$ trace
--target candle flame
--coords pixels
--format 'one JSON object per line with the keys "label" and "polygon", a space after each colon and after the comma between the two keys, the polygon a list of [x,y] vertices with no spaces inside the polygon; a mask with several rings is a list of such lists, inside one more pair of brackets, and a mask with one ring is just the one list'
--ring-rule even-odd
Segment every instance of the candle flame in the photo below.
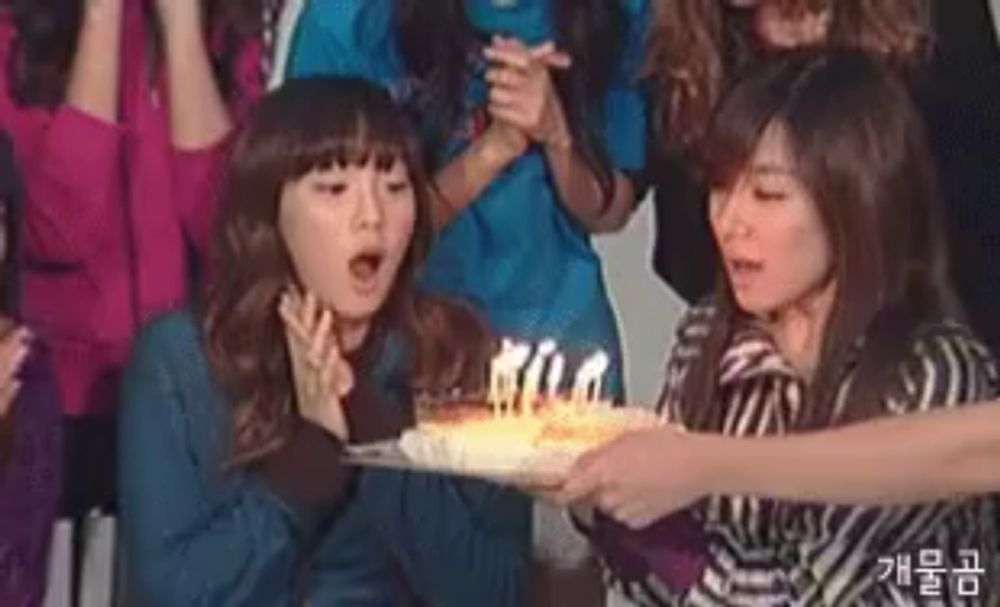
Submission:
{"label": "candle flame", "polygon": [[[545,397],[551,401],[557,398],[565,367],[565,358],[558,350],[558,344],[552,339],[543,340],[534,350],[534,357],[530,345],[503,339],[500,352],[492,360],[490,365],[487,398],[495,417],[517,414],[530,417],[536,413],[535,405],[541,393],[541,381],[547,367],[548,372],[545,376]],[[584,407],[595,406],[602,402],[604,377],[610,365],[610,359],[604,351],[597,351],[585,360],[577,370],[569,398],[569,404],[574,407]],[[524,379],[519,390],[518,384],[523,370]]]}

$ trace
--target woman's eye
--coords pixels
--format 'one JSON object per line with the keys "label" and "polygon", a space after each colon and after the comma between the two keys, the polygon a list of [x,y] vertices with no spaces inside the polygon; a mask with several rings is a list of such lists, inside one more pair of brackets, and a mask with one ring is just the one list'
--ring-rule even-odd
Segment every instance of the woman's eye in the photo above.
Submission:
{"label": "woman's eye", "polygon": [[338,196],[344,193],[347,189],[347,183],[340,183],[332,182],[330,183],[319,183],[314,186],[314,189],[321,194],[329,196]]}
{"label": "woman's eye", "polygon": [[411,183],[406,179],[401,179],[397,180],[389,180],[386,186],[389,192],[395,194],[402,193],[408,191],[411,187]]}
{"label": "woman's eye", "polygon": [[766,202],[774,202],[784,200],[787,196],[785,192],[779,189],[758,187],[753,190],[754,197],[759,200]]}

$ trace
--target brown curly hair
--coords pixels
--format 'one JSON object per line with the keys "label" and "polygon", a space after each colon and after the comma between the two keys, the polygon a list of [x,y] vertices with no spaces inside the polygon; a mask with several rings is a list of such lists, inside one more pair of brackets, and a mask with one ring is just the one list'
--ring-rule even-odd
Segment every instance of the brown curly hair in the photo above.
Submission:
{"label": "brown curly hair", "polygon": [[[704,136],[714,109],[736,73],[744,69],[752,60],[757,46],[746,10],[727,6],[722,0],[657,0],[652,39],[647,60],[647,73],[659,81],[660,101],[655,123],[666,149],[684,151],[698,144]],[[793,18],[806,12],[832,11],[827,47],[855,49],[873,53],[903,72],[910,72],[924,63],[932,46],[930,0],[758,0],[778,4],[783,14]]]}
{"label": "brown curly hair", "polygon": [[287,247],[277,226],[281,193],[285,185],[330,164],[403,161],[413,184],[417,210],[413,237],[387,301],[376,317],[371,335],[385,335],[385,329],[401,332],[414,357],[409,380],[415,390],[470,388],[485,375],[485,364],[495,345],[478,318],[469,309],[415,292],[413,278],[430,242],[430,182],[420,161],[418,140],[408,121],[386,92],[365,81],[352,78],[316,78],[291,81],[262,100],[234,148],[223,187],[221,216],[209,270],[201,317],[210,367],[234,405],[234,462],[247,464],[283,444],[295,415],[295,397],[283,324],[277,312],[280,296],[288,284],[297,280]]}

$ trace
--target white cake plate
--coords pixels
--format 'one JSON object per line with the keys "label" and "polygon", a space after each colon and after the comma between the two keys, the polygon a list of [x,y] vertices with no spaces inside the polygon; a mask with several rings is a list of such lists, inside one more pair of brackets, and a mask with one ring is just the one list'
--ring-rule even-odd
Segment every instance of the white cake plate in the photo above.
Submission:
{"label": "white cake plate", "polygon": [[484,468],[458,468],[443,466],[433,466],[412,460],[401,449],[396,439],[358,445],[350,445],[346,447],[342,462],[347,465],[361,467],[390,469],[482,479],[500,484],[511,485],[526,489],[543,488],[553,488],[559,485],[559,475],[555,472],[525,470],[516,472],[495,470]]}

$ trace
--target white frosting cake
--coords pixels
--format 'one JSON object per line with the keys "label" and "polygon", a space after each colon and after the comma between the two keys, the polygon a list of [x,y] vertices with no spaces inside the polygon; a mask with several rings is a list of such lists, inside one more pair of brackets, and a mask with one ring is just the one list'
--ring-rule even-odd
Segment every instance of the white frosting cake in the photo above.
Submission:
{"label": "white frosting cake", "polygon": [[651,427],[659,423],[657,416],[645,410],[636,408],[614,408],[605,404],[574,405],[565,403],[551,403],[540,406],[530,414],[494,415],[487,405],[457,405],[421,421],[416,428],[406,431],[399,441],[400,448],[408,458],[424,466],[477,473],[504,475],[524,473],[558,474],[565,471],[579,455],[612,440],[628,430]]}

